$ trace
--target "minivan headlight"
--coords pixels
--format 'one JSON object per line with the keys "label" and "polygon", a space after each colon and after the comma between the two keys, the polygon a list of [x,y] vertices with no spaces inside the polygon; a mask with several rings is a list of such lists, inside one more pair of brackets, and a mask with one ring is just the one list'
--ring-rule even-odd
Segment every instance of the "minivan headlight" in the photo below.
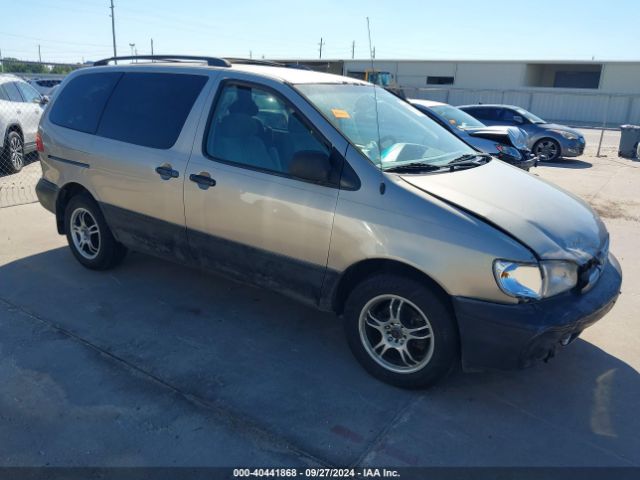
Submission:
{"label": "minivan headlight", "polygon": [[517,298],[538,299],[549,297],[571,289],[577,285],[577,265],[571,262],[561,261],[543,261],[538,264],[524,263],[498,259],[494,261],[493,268],[494,276],[499,287],[506,294]]}
{"label": "minivan headlight", "polygon": [[577,285],[578,277],[578,265],[572,262],[564,261],[542,261],[540,264],[543,276],[543,297],[550,297],[571,289]]}
{"label": "minivan headlight", "polygon": [[515,148],[514,147],[501,144],[496,144],[496,149],[502,154],[507,155],[515,159],[521,159],[522,157],[519,151]]}

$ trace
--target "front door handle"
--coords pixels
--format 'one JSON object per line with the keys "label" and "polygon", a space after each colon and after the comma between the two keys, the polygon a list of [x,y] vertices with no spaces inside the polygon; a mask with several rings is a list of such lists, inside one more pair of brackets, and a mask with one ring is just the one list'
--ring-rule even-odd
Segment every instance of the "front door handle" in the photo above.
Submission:
{"label": "front door handle", "polygon": [[162,164],[164,165],[160,166],[155,169],[156,173],[158,173],[163,180],[168,180],[171,178],[177,178],[179,177],[179,173],[178,171],[173,169],[170,164]]}
{"label": "front door handle", "polygon": [[193,182],[197,183],[200,188],[205,190],[216,185],[216,181],[209,176],[211,175],[206,172],[202,172],[199,174],[190,174],[189,179]]}

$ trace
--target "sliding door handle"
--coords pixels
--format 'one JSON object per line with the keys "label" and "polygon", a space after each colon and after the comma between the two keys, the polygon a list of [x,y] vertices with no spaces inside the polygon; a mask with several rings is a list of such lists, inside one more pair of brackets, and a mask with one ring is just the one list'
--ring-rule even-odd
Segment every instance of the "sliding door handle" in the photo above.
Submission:
{"label": "sliding door handle", "polygon": [[179,177],[179,173],[176,169],[175,171],[170,164],[162,164],[164,165],[160,166],[155,169],[156,173],[158,173],[163,180],[167,180],[171,178],[177,178]]}
{"label": "sliding door handle", "polygon": [[211,175],[206,172],[202,172],[199,174],[190,174],[189,180],[198,184],[199,188],[203,189],[207,189],[216,185],[216,181],[209,176]]}

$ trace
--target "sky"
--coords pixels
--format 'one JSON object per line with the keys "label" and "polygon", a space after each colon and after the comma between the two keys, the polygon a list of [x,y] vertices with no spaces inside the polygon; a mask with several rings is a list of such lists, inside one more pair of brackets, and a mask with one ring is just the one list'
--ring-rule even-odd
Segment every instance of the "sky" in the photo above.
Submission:
{"label": "sky", "polygon": [[[352,42],[355,42],[355,58],[369,58],[366,16],[370,18],[372,42],[377,58],[410,59],[589,60],[640,60],[640,0],[381,0],[324,0],[316,2],[283,0],[258,1],[254,0],[114,0],[118,55],[130,54],[132,42],[139,54],[149,54],[152,37],[155,53],[185,54],[276,59],[319,59],[319,42],[323,39],[322,58],[334,59],[352,58]],[[39,44],[43,61],[72,63],[108,57],[113,54],[109,0],[0,0],[0,12],[12,11],[16,22],[0,21],[0,49],[3,56],[37,61]]]}

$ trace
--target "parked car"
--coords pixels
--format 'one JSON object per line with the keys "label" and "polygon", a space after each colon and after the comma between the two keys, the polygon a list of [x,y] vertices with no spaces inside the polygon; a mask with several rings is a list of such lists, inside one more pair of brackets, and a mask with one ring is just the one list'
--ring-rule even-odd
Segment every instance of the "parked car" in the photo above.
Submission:
{"label": "parked car", "polygon": [[0,167],[4,172],[13,173],[20,171],[24,165],[24,158],[27,153],[35,150],[35,143],[38,124],[43,111],[45,100],[33,87],[18,77],[10,74],[0,74]]}
{"label": "parked car", "polygon": [[44,78],[28,79],[28,83],[38,91],[42,95],[50,95],[55,87],[61,83],[61,79]]}
{"label": "parked car", "polygon": [[410,99],[409,102],[419,110],[437,122],[470,145],[501,160],[528,171],[537,164],[537,158],[531,153],[526,132],[517,127],[487,126],[467,113],[446,103],[417,99]]}
{"label": "parked car", "polygon": [[108,65],[110,58],[68,75],[41,119],[38,142],[43,172],[36,190],[42,206],[55,213],[58,233],[66,235],[73,256],[88,269],[104,270],[116,266],[131,249],[207,269],[247,283],[266,287],[320,309],[342,315],[347,339],[356,358],[374,376],[400,387],[423,387],[441,378],[460,360],[465,369],[524,367],[548,358],[608,312],[618,297],[622,275],[617,259],[609,252],[609,233],[590,205],[551,185],[476,150],[396,96],[368,82],[316,72],[208,58],[140,56],[137,64]]}
{"label": "parked car", "polygon": [[584,136],[576,130],[566,126],[550,123],[520,107],[508,105],[499,105],[479,104],[460,106],[459,108],[488,125],[506,125],[517,126],[527,132],[529,136],[529,145],[535,155],[544,155],[547,161],[553,161],[562,157],[575,157],[583,154],[586,144]]}

